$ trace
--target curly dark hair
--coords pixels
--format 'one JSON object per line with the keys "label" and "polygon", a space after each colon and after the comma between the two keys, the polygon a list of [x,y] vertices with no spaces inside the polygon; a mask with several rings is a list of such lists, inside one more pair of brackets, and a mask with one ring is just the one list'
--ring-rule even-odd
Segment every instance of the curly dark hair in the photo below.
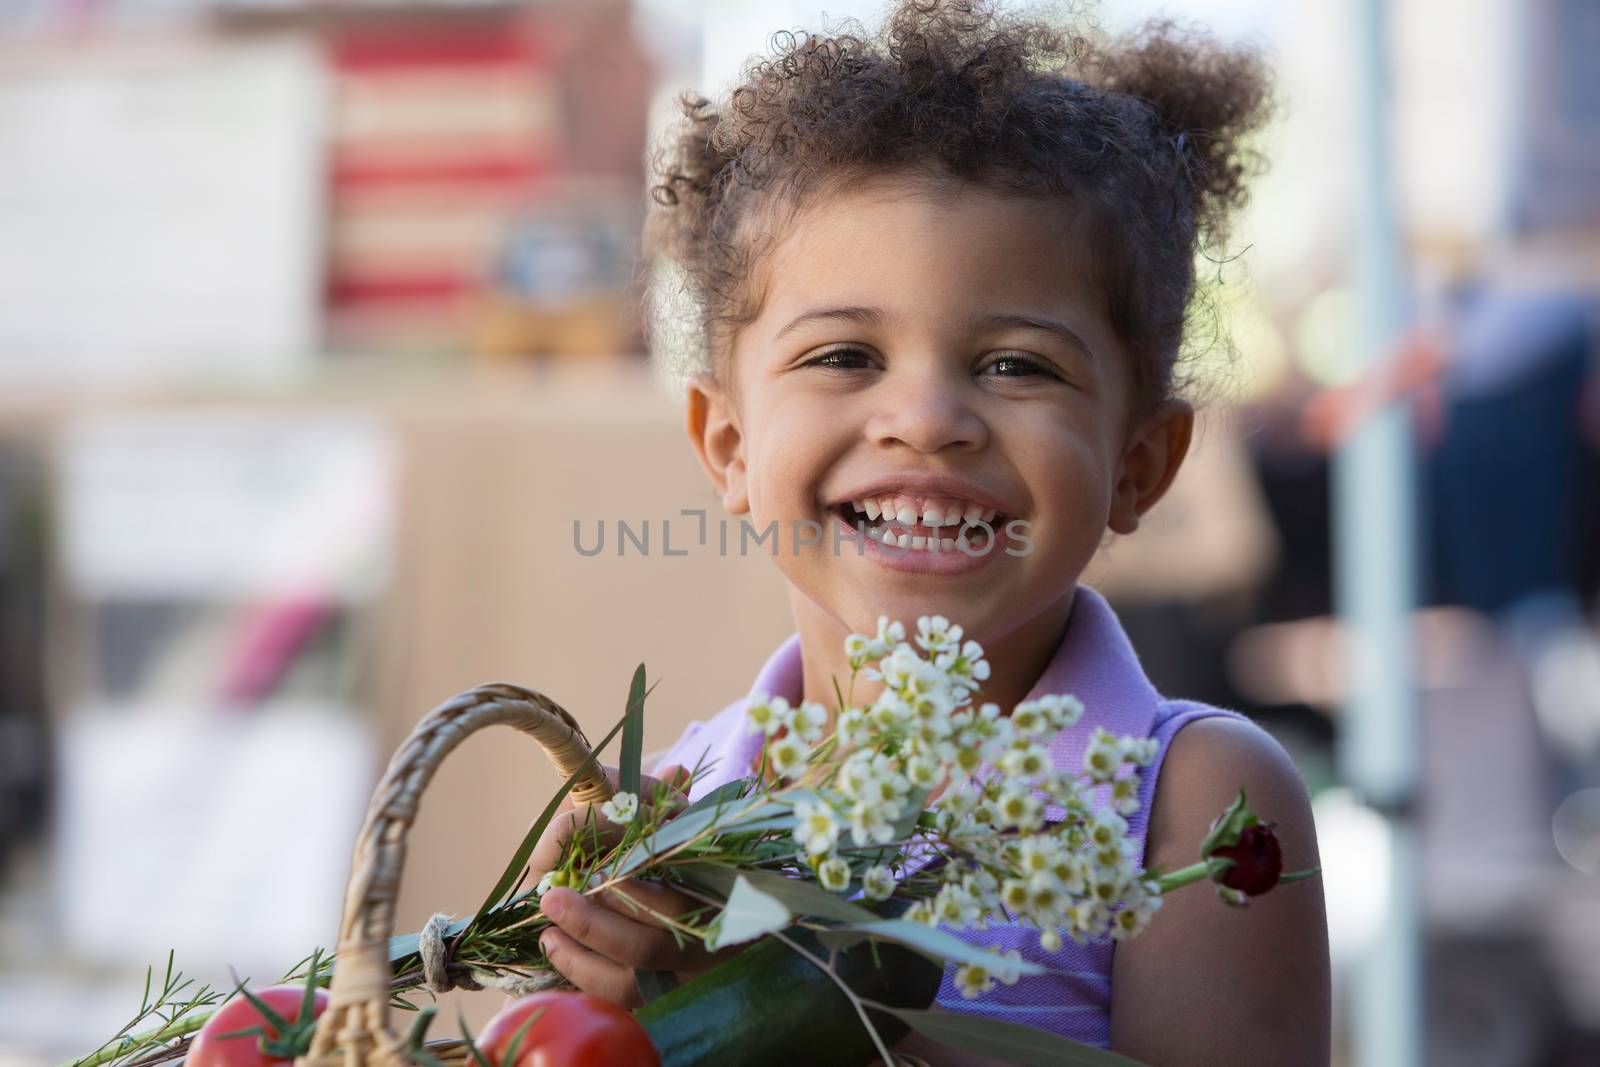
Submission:
{"label": "curly dark hair", "polygon": [[852,32],[775,34],[773,55],[751,64],[724,103],[686,92],[678,98],[682,116],[654,153],[645,241],[647,257],[672,261],[695,320],[673,356],[658,314],[652,326],[652,349],[679,373],[718,372],[733,332],[760,313],[754,267],[763,250],[751,221],[772,211],[795,210],[806,200],[867,172],[911,170],[1000,189],[1065,197],[1081,212],[1096,251],[1095,273],[1117,336],[1136,354],[1136,393],[1144,404],[1157,403],[1176,389],[1175,367],[1194,295],[1196,253],[1219,247],[1260,158],[1244,144],[1270,111],[1266,66],[1254,48],[1223,45],[1202,31],[1155,20],[1130,37],[1108,41],[1091,28],[996,11],[988,0],[901,0],[874,38],[847,21]]}

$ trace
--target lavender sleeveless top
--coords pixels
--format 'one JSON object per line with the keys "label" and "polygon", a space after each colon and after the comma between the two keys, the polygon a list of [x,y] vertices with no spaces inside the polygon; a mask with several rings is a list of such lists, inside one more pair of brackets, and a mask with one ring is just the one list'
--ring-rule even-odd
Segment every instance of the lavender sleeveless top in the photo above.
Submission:
{"label": "lavender sleeveless top", "polygon": [[[1156,738],[1161,746],[1154,762],[1142,772],[1139,811],[1129,818],[1129,836],[1143,846],[1160,768],[1173,738],[1187,724],[1203,717],[1224,716],[1250,721],[1234,712],[1196,703],[1165,700],[1153,689],[1111,608],[1097,592],[1080,584],[1063,640],[1028,697],[1066,693],[1078,697],[1086,710],[1078,725],[1062,733],[1050,747],[1055,766],[1078,772],[1088,735],[1099,724],[1114,734]],[[1017,948],[1023,958],[1051,969],[1049,974],[1025,977],[1012,986],[997,985],[978,999],[965,1000],[953,984],[953,969],[947,971],[936,1002],[941,1010],[979,1014],[1019,1022],[1098,1047],[1109,1046],[1112,962],[1116,943],[1109,938],[1078,944],[1063,933],[1063,949],[1049,954],[1040,948],[1037,928],[999,924],[986,931],[949,930],[969,942],[1005,951]],[[707,769],[691,791],[691,800],[724,783],[752,774],[762,738],[745,733],[742,713],[752,694],[762,692],[798,702],[802,694],[802,665],[798,634],[787,639],[765,663],[746,697],[732,703],[708,721],[691,723],[681,738],[652,765],[658,768],[676,764]],[[1060,819],[1063,809],[1046,807],[1048,818]]]}

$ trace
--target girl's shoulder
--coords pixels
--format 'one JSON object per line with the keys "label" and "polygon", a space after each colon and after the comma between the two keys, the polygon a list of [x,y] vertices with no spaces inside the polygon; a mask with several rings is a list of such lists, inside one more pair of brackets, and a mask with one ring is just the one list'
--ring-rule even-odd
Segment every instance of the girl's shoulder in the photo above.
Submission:
{"label": "girl's shoulder", "polygon": [[1295,764],[1281,744],[1269,732],[1244,715],[1229,710],[1187,701],[1163,701],[1151,733],[1161,741],[1159,763],[1149,769],[1148,826],[1146,833],[1146,867],[1176,867],[1194,861],[1191,854],[1214,820],[1243,789],[1252,808],[1265,821],[1279,824],[1280,838],[1314,840],[1308,791]]}

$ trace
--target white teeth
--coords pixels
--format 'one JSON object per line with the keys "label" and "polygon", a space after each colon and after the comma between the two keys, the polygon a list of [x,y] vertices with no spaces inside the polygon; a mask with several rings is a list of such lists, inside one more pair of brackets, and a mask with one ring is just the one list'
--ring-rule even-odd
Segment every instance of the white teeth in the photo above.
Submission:
{"label": "white teeth", "polygon": [[974,523],[980,520],[983,512],[982,508],[975,504],[967,507],[962,517],[966,523]]}
{"label": "white teeth", "polygon": [[864,511],[869,520],[876,520],[882,513],[877,501],[868,499],[860,504],[853,505],[859,511]]}
{"label": "white teeth", "polygon": [[984,509],[981,517],[983,522],[992,522],[997,513],[996,509]]}
{"label": "white teeth", "polygon": [[895,517],[898,522],[907,525],[912,525],[916,524],[918,516],[914,509],[908,505],[902,507],[895,513]]}
{"label": "white teeth", "polygon": [[955,539],[948,537],[944,537],[940,539],[940,548],[944,551],[952,551],[956,549],[957,545]]}
{"label": "white teeth", "polygon": [[924,509],[922,521],[924,525],[931,527],[937,527],[943,525],[943,512],[941,508],[935,507],[928,507]]}
{"label": "white teeth", "polygon": [[911,538],[911,547],[915,549],[926,549],[928,540],[926,536],[918,535]]}

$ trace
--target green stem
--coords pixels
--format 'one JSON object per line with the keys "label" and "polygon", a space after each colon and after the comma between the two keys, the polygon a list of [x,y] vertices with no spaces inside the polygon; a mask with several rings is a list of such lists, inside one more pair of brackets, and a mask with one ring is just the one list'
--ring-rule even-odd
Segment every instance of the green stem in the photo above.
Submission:
{"label": "green stem", "polygon": [[127,1054],[120,1049],[143,1046],[152,1042],[169,1040],[185,1036],[201,1029],[215,1011],[207,1011],[119,1041],[87,1057],[62,1064],[59,1067],[93,1067],[112,1062]]}
{"label": "green stem", "polygon": [[1161,892],[1165,893],[1198,882],[1207,880],[1209,876],[1206,861],[1201,861],[1159,876],[1156,880]]}

